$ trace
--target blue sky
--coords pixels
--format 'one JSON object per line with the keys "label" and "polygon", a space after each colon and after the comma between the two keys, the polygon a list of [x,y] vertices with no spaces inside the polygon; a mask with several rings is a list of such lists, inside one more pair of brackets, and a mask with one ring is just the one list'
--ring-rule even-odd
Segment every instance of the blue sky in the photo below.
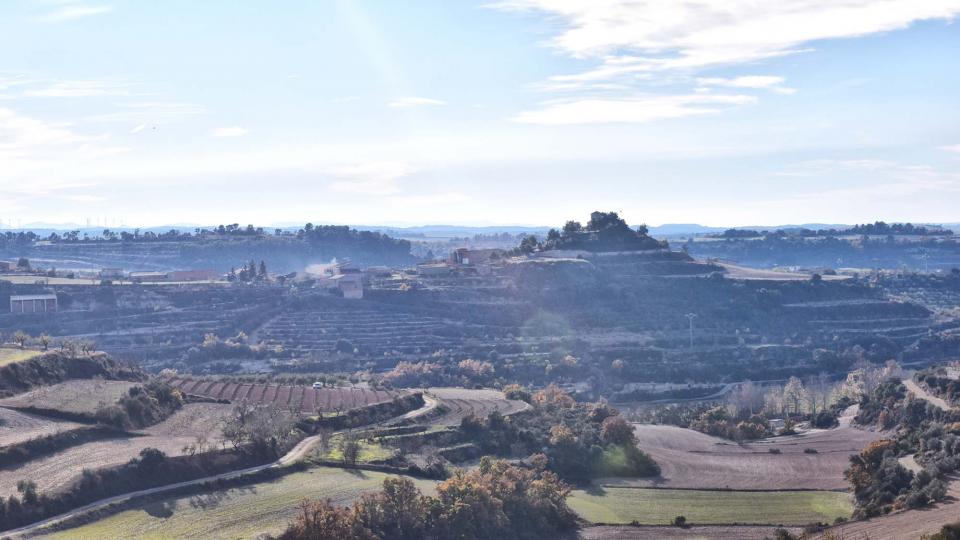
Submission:
{"label": "blue sky", "polygon": [[960,41],[960,0],[866,0],[775,2],[689,0],[321,1],[252,2],[248,1],[4,0],[0,5],[0,219],[1,223],[60,222],[142,225],[236,222],[385,224],[558,224],[597,209],[621,210],[632,223],[696,222],[713,225],[886,221],[960,222]]}

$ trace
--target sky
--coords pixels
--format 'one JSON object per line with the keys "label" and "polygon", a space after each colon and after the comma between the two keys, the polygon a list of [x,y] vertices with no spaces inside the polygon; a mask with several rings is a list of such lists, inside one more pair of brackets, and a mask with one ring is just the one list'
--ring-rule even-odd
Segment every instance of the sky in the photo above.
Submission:
{"label": "sky", "polygon": [[585,220],[592,210],[618,210],[632,223],[697,223],[720,226],[883,221],[960,222],[960,0],[677,0],[289,0],[282,2],[231,0],[0,0],[0,227],[43,222],[99,226],[240,223],[264,225],[319,223],[378,225],[559,225],[569,219]]}

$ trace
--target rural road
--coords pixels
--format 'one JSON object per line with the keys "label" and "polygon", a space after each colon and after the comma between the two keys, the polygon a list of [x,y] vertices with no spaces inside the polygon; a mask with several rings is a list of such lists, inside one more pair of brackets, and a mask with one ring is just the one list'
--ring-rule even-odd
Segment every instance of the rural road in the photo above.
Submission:
{"label": "rural road", "polygon": [[[273,468],[278,468],[291,465],[303,459],[321,439],[322,435],[314,435],[304,439],[283,456],[271,463],[201,478],[127,493],[99,500],[58,515],[16,529],[0,532],[0,538],[24,538],[42,528],[59,523],[71,518],[112,504],[124,502],[134,498],[166,492],[184,487],[200,485],[221,480],[231,479]],[[372,425],[382,425],[397,420],[417,417],[434,409],[438,404],[437,400],[424,395],[424,406],[401,416],[378,423]]]}

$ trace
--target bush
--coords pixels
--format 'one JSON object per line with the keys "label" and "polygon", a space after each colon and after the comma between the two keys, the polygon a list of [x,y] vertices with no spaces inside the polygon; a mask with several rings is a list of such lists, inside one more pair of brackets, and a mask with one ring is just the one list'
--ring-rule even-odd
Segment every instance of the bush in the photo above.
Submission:
{"label": "bush", "polygon": [[683,528],[687,527],[687,521],[685,516],[677,516],[672,520],[671,525]]}
{"label": "bush", "polygon": [[818,450],[814,448],[805,448],[804,451],[805,454],[817,454],[818,452]]}
{"label": "bush", "polygon": [[780,449],[778,448],[771,448],[767,451],[771,454],[780,454],[782,453]]}

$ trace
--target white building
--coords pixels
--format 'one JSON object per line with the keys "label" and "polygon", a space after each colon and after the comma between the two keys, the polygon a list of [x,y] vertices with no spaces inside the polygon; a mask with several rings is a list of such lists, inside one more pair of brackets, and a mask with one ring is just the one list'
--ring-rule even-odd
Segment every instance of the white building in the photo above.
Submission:
{"label": "white building", "polygon": [[57,312],[57,294],[43,294],[41,295],[12,295],[10,298],[10,312],[14,314]]}

